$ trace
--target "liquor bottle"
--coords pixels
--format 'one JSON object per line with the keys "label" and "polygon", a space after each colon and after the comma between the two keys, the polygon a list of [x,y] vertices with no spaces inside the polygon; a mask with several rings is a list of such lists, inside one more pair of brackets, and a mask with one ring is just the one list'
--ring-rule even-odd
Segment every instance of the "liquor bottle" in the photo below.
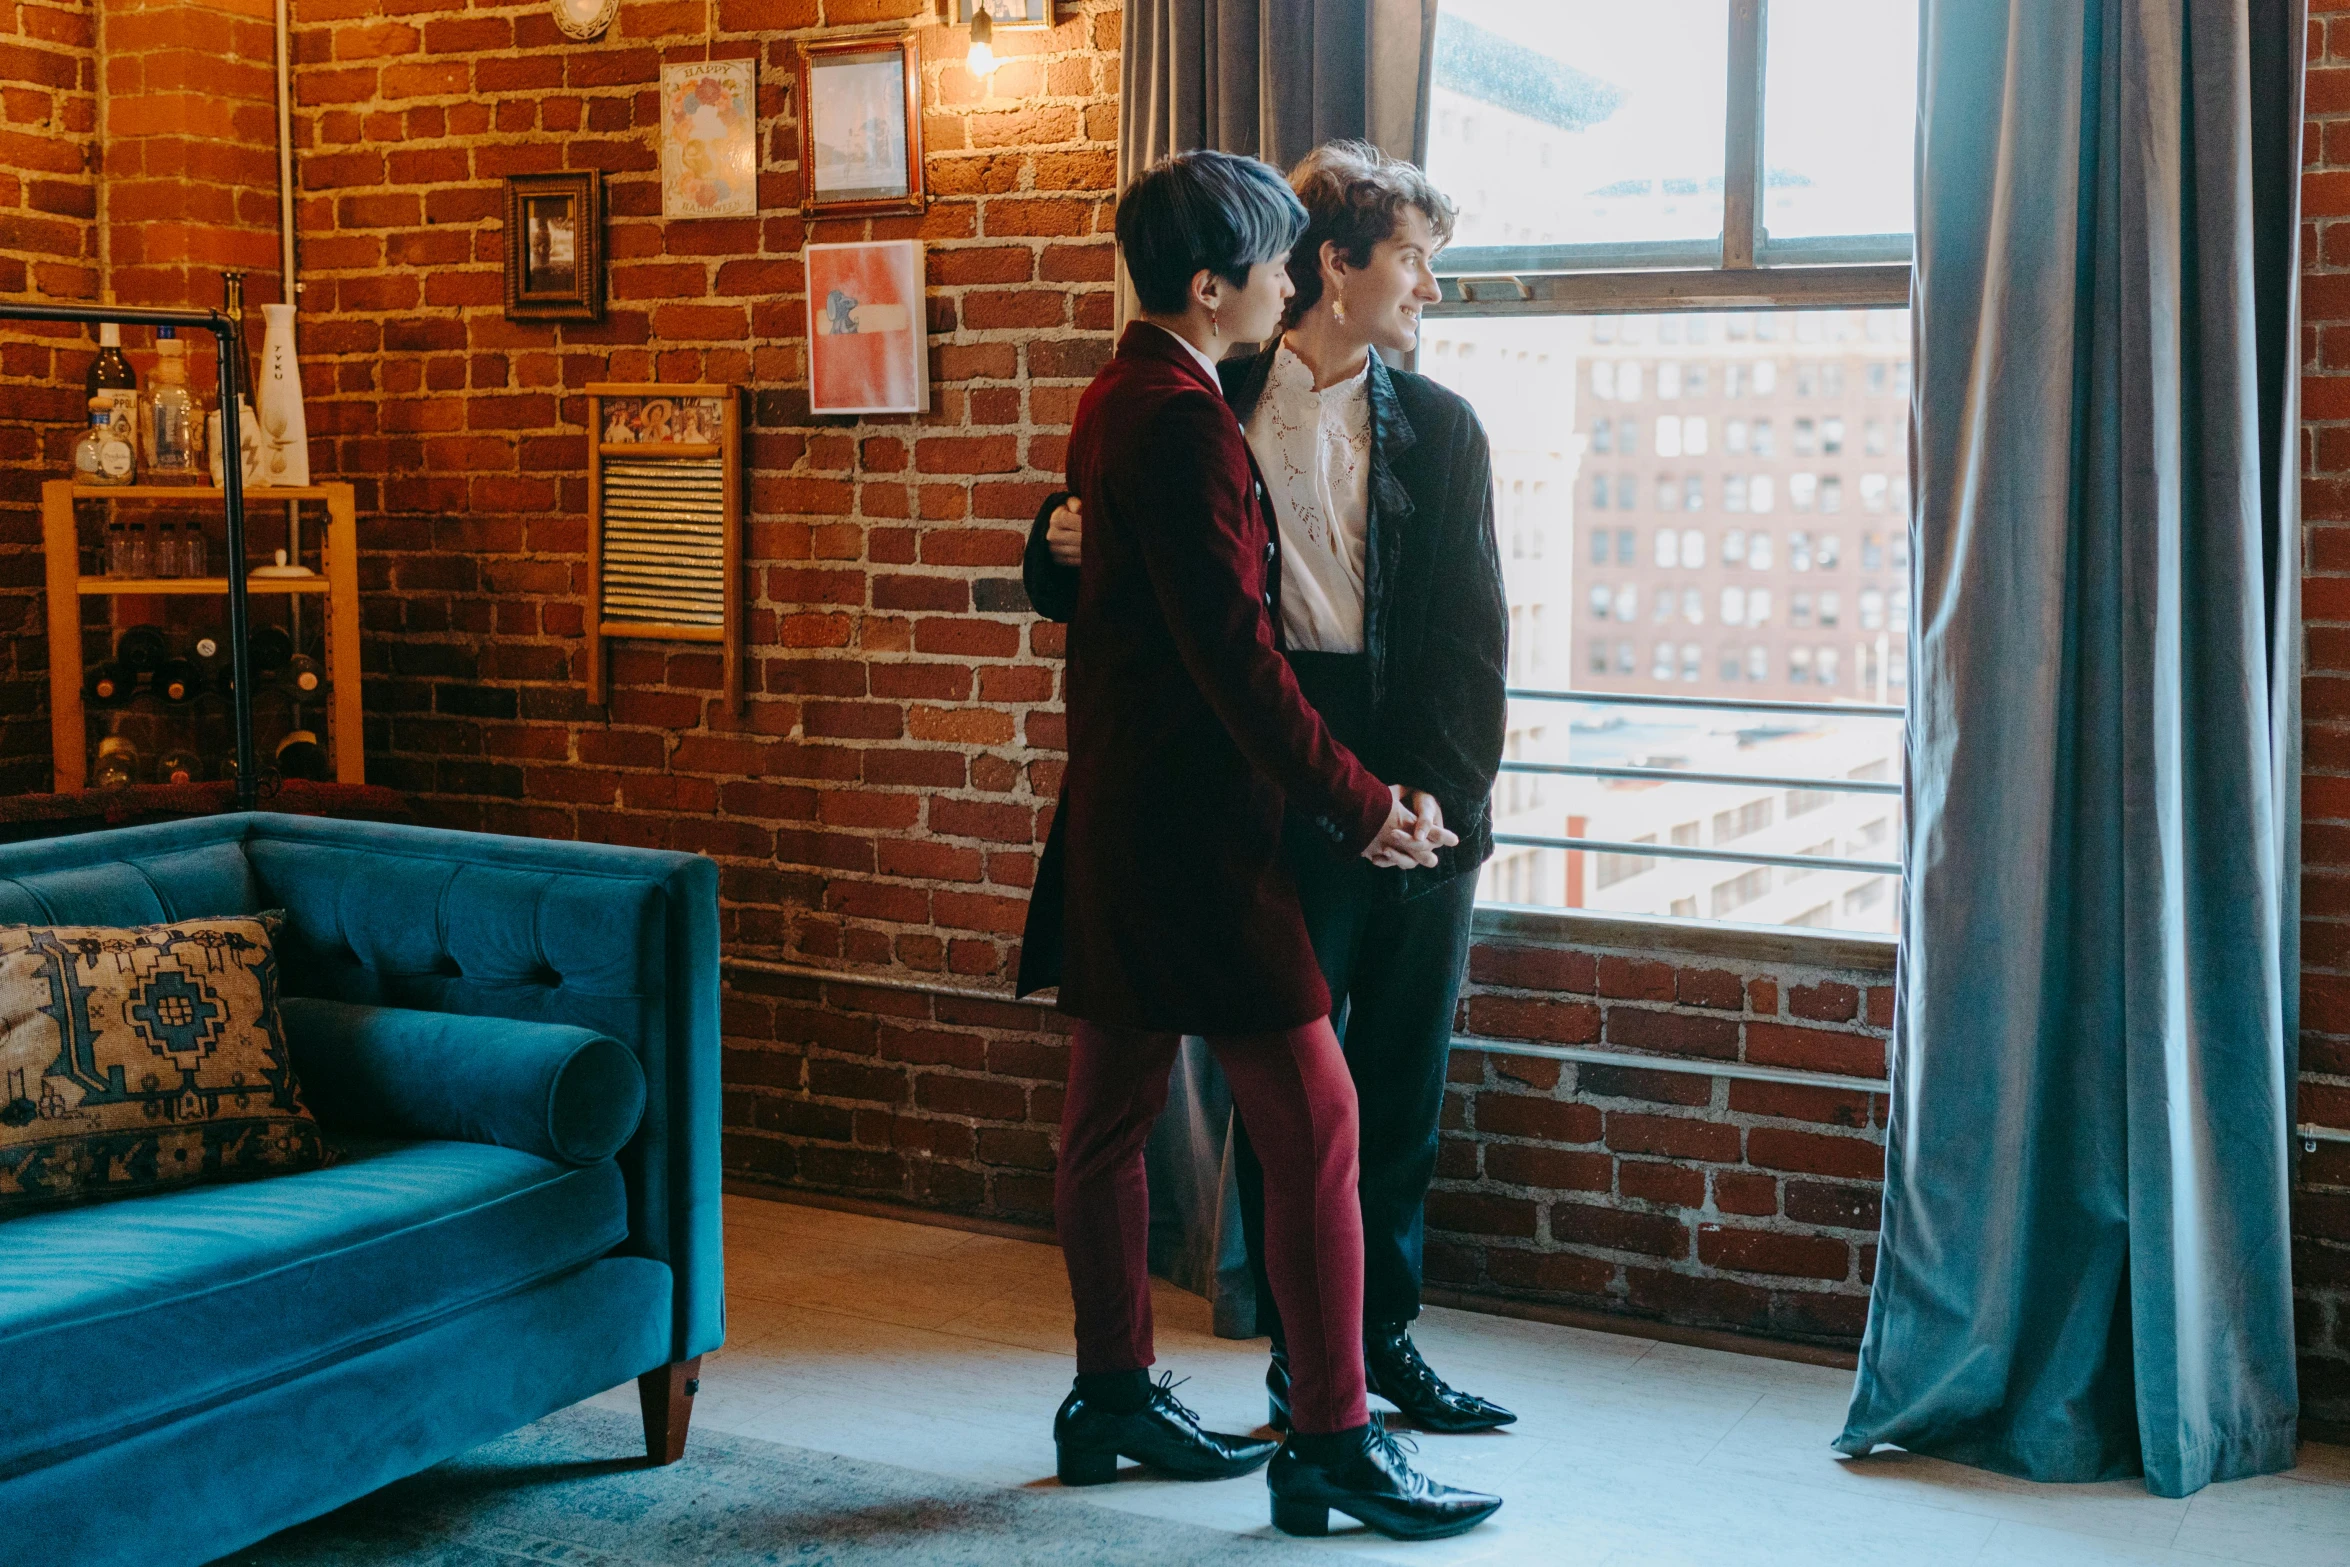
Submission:
{"label": "liquor bottle", "polygon": [[135,578],[146,579],[152,577],[154,568],[152,544],[144,523],[132,523],[129,532],[128,555],[129,575]]}
{"label": "liquor bottle", "polygon": [[115,660],[134,673],[148,673],[160,666],[168,655],[168,645],[162,630],[154,625],[137,625],[126,629],[118,639],[115,650]]}
{"label": "liquor bottle", "polygon": [[78,484],[122,486],[134,483],[136,475],[132,450],[115,425],[112,394],[101,394],[88,399],[89,428],[76,440],[72,458],[73,478]]}
{"label": "liquor bottle", "polygon": [[140,781],[143,770],[143,759],[133,743],[122,736],[110,736],[100,740],[92,781],[99,788],[123,787]]}
{"label": "liquor bottle", "polygon": [[94,398],[103,393],[128,393],[127,401],[135,404],[137,379],[135,371],[121,349],[120,323],[106,322],[99,325],[100,352],[93,361],[85,377],[86,396]]}
{"label": "liquor bottle", "polygon": [[318,662],[306,655],[296,655],[287,664],[284,674],[285,683],[298,700],[306,700],[323,694],[328,688],[328,681],[324,670]]}
{"label": "liquor bottle", "polygon": [[199,483],[209,479],[202,451],[203,414],[188,386],[184,348],[170,327],[158,327],[156,346],[158,357],[146,414],[143,445],[149,483]]}
{"label": "liquor bottle", "polygon": [[284,629],[272,626],[263,626],[252,631],[249,638],[250,661],[253,672],[260,676],[271,676],[284,668],[294,654],[293,641]]}
{"label": "liquor bottle", "polygon": [[167,519],[159,524],[154,544],[152,565],[155,576],[159,578],[177,578],[182,574],[179,531],[175,523]]}
{"label": "liquor bottle", "polygon": [[135,690],[136,675],[113,660],[105,660],[92,665],[85,674],[84,693],[86,704],[95,707],[112,707],[127,701]]}
{"label": "liquor bottle", "polygon": [[181,574],[192,579],[207,576],[208,564],[208,545],[202,523],[191,520],[184,525],[181,542]]}
{"label": "liquor bottle", "polygon": [[192,701],[201,688],[195,664],[189,658],[165,658],[151,676],[151,687],[155,694],[168,704],[178,705]]}
{"label": "liquor bottle", "polygon": [[315,733],[306,729],[296,729],[287,734],[277,745],[275,755],[278,771],[283,778],[323,781],[329,777],[326,755]]}

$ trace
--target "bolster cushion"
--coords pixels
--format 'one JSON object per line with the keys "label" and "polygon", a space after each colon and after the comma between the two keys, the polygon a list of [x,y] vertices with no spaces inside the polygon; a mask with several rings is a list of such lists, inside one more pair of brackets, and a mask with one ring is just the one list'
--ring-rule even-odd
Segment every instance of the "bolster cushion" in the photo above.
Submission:
{"label": "bolster cushion", "polygon": [[509,1147],[573,1165],[590,1165],[615,1154],[636,1131],[647,1099],[643,1071],[632,1051],[614,1039],[583,1027],[362,1005],[311,998],[285,998],[282,1011],[296,1078],[324,1127],[409,1138],[466,1141]]}

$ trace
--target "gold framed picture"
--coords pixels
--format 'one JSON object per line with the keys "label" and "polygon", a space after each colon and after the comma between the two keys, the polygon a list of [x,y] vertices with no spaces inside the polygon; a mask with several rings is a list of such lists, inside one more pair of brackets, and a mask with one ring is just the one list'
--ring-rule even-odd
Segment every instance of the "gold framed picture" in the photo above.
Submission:
{"label": "gold framed picture", "polygon": [[603,315],[602,242],[603,198],[600,170],[507,176],[504,272],[506,318],[521,321],[600,321]]}
{"label": "gold framed picture", "polygon": [[922,212],[926,204],[922,155],[918,58],[912,34],[895,39],[866,38],[800,45],[798,52],[800,168],[803,213],[814,215],[868,215]]}

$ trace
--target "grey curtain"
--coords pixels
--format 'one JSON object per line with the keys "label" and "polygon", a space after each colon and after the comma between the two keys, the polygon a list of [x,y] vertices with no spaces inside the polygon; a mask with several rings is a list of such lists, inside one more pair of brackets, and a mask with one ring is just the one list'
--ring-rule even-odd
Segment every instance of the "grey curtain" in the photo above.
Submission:
{"label": "grey curtain", "polygon": [[[1127,0],[1123,22],[1119,183],[1168,154],[1200,148],[1251,154],[1285,169],[1325,140],[1367,138],[1397,156],[1421,160],[1426,141],[1425,101],[1437,0]],[[1227,1086],[1201,1040],[1189,1039],[1175,1071],[1169,1101],[1145,1151],[1152,1203],[1152,1271],[1211,1300],[1216,1333],[1229,1337],[1255,1336],[1254,1289],[1247,1270],[1227,1145],[1232,1111]],[[1120,318],[1131,311],[1121,275]]]}
{"label": "grey curtain", "polygon": [[1436,0],[1127,0],[1123,22],[1119,185],[1160,157],[1198,147],[1250,154],[1285,169],[1325,140],[1369,138],[1394,155],[1419,161],[1425,146],[1423,103]]}
{"label": "grey curtain", "polygon": [[1927,0],[1922,18],[1914,446],[1917,502],[1906,897],[1882,1250],[1843,1450],[1885,1443],[2040,1480],[2080,1481],[2136,1474],[2163,1496],[2291,1465],[2297,1401],[2287,1213],[2298,959],[2297,199],[2304,6],[2300,0]]}

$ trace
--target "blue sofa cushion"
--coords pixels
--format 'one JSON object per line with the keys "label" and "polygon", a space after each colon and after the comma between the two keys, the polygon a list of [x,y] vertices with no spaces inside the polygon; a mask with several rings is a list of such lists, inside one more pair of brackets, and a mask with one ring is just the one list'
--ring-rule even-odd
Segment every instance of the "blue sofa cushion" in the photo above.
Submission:
{"label": "blue sofa cushion", "polygon": [[137,926],[0,926],[0,1219],[34,1207],[145,1192],[217,1177],[284,1173],[316,1167],[324,1157],[318,1125],[297,1090],[280,1019],[274,914]]}
{"label": "blue sofa cushion", "polygon": [[381,1007],[298,996],[286,998],[282,1010],[294,1065],[310,1105],[332,1132],[350,1129],[403,1138],[442,1138],[496,1144],[572,1164],[593,1164],[616,1154],[638,1127],[646,1097],[644,1074],[632,1052],[606,1035],[575,1026]]}
{"label": "blue sofa cushion", "polygon": [[338,1165],[267,1182],[200,1188],[120,1202],[33,1213],[0,1224],[0,1409],[0,1480],[337,1361],[379,1342],[586,1265],[627,1237],[624,1181],[612,1161],[574,1169],[516,1150],[460,1142],[349,1141]]}

